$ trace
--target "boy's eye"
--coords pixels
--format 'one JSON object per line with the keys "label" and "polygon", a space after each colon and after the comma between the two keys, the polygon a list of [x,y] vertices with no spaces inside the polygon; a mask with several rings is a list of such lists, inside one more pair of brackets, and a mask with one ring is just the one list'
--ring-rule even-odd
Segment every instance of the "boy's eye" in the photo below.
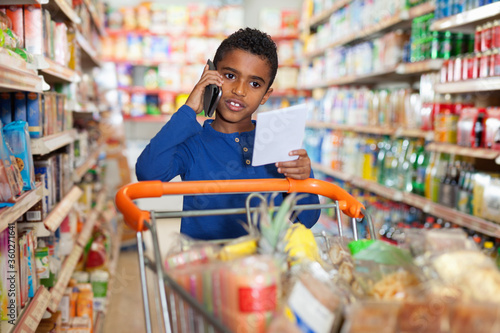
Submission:
{"label": "boy's eye", "polygon": [[259,83],[254,81],[255,82],[251,82],[251,85],[255,88],[257,88],[261,86]]}
{"label": "boy's eye", "polygon": [[235,77],[235,75],[231,73],[227,73],[225,74],[226,78],[230,79],[234,79]]}

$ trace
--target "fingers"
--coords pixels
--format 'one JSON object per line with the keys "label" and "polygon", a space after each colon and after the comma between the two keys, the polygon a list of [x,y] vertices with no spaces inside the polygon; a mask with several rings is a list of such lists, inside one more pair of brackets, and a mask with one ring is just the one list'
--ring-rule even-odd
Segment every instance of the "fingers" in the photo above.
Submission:
{"label": "fingers", "polygon": [[305,149],[300,149],[298,150],[294,150],[289,153],[290,156],[299,156],[299,158],[295,160],[291,161],[281,162],[276,163],[277,171],[287,177],[295,179],[307,179],[310,175],[311,169],[311,165],[310,160]]}

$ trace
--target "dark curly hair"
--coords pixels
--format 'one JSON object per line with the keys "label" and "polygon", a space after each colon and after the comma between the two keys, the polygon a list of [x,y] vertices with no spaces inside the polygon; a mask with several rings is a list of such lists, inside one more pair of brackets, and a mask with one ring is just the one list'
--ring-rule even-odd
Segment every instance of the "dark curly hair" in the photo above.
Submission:
{"label": "dark curly hair", "polygon": [[268,88],[272,85],[276,76],[278,65],[277,47],[275,43],[268,34],[265,33],[256,29],[247,28],[243,29],[240,29],[232,34],[224,40],[222,42],[218,48],[214,57],[214,65],[217,66],[217,63],[223,59],[227,52],[237,49],[243,50],[258,56],[269,63],[271,72],[270,75],[270,81]]}

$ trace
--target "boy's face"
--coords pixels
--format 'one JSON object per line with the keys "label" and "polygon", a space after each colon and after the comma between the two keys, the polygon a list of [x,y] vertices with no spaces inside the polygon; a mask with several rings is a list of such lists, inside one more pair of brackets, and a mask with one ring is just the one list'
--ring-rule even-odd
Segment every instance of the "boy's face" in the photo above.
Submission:
{"label": "boy's face", "polygon": [[223,76],[224,82],[222,86],[222,96],[217,108],[217,119],[229,124],[241,125],[251,125],[251,116],[257,110],[258,106],[264,104],[272,93],[272,89],[267,90],[270,80],[270,66],[267,61],[258,56],[240,49],[236,49],[226,53],[222,60],[218,61],[217,68],[218,72]]}

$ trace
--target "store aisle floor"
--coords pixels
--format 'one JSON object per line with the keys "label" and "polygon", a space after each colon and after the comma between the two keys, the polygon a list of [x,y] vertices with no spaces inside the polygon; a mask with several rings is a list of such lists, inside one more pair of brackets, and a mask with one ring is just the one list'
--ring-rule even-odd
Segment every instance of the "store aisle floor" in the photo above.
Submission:
{"label": "store aisle floor", "polygon": [[[104,323],[102,332],[112,332],[129,333],[146,332],[145,327],[143,303],[139,270],[138,256],[136,246],[126,248],[120,254],[117,269],[114,280],[110,286],[111,297]],[[178,231],[180,226],[180,220],[159,221],[159,232],[160,244],[164,252],[169,239],[172,239],[172,232]],[[156,318],[155,301],[157,281],[151,272],[148,269],[148,279],[149,295],[153,332],[159,332]],[[145,236],[146,252],[149,253],[148,249],[151,245],[149,236]]]}

